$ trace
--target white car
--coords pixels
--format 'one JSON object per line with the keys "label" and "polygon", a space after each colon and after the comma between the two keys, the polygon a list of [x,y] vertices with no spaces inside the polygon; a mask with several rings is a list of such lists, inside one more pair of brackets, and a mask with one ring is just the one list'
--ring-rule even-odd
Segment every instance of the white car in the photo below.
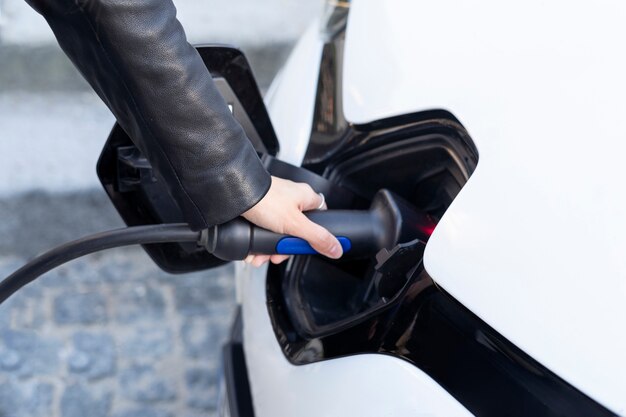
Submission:
{"label": "white car", "polygon": [[[622,1],[572,2],[531,0],[517,4],[496,1],[334,0],[303,36],[265,98],[267,114],[241,52],[223,47],[199,48],[222,91],[273,174],[311,183],[325,193],[330,209],[366,209],[379,190],[388,189],[438,222],[427,244],[402,246],[384,256],[334,261],[314,256],[296,256],[286,264],[255,269],[240,263],[236,267],[240,313],[225,351],[222,415],[267,417],[422,416],[587,416],[626,415],[626,172],[623,161],[626,136],[619,122],[626,116],[626,4]],[[106,169],[119,154],[111,150],[130,145],[119,128],[112,135],[101,160],[100,173],[109,194],[120,193],[120,182],[139,204],[151,204],[151,180],[138,192],[143,166],[130,152],[118,169],[133,168],[124,175]],[[179,271],[207,268],[220,262],[193,247],[168,245],[149,248],[154,259],[166,269]],[[177,221],[176,207],[153,211],[154,222]],[[389,278],[395,283],[383,294],[378,283]],[[128,224],[138,224],[139,214],[125,213]]]}

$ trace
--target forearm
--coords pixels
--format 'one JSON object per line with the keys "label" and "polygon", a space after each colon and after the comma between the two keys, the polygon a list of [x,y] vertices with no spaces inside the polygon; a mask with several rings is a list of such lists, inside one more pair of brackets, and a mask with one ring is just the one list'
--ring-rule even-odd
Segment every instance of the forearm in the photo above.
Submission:
{"label": "forearm", "polygon": [[187,43],[183,29],[176,19],[176,11],[171,0],[28,0],[48,21],[63,49],[114,114],[120,124],[165,179],[183,210],[188,221],[196,228],[224,222],[246,211],[263,197],[270,185],[270,179],[242,129],[232,116],[195,49]]}

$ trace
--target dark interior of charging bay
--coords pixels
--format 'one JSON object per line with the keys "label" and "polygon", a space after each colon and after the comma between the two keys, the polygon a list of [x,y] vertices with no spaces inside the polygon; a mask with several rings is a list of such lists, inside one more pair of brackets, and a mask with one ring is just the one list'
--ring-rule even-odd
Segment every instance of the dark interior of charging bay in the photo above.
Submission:
{"label": "dark interior of charging bay", "polygon": [[[391,135],[388,127],[381,131],[373,130],[361,132],[355,131],[353,135],[367,145],[355,147],[327,165],[323,176],[340,189],[355,195],[346,206],[333,208],[366,209],[374,195],[381,188],[389,189],[402,197],[421,211],[429,213],[435,219],[440,219],[472,173],[477,163],[477,153],[469,138],[456,128],[426,125],[416,128],[409,123],[404,127],[398,125]],[[383,299],[370,288],[375,274],[376,259],[371,258],[356,260],[331,260],[317,256],[293,257],[287,266],[274,267],[270,276],[281,276],[280,280],[268,279],[268,298],[274,300],[280,295],[281,301],[275,306],[270,306],[270,316],[275,318],[282,313],[287,318],[296,333],[308,340],[335,333],[375,314],[393,303],[393,299]],[[421,266],[422,256],[415,256],[415,267]],[[280,304],[280,311],[271,311]],[[405,272],[410,272],[411,264]]]}

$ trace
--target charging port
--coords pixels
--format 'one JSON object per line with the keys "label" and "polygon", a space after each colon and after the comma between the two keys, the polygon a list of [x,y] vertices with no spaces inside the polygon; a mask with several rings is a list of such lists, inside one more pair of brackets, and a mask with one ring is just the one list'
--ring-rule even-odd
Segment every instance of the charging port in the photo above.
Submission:
{"label": "charging port", "polygon": [[403,236],[375,258],[329,260],[322,257],[295,257],[285,266],[271,266],[267,285],[268,307],[278,338],[288,358],[295,363],[306,363],[334,356],[336,347],[357,345],[364,350],[371,341],[368,333],[372,326],[379,326],[405,297],[408,287],[425,276],[422,260],[427,239],[438,221],[466,182],[477,164],[477,155],[473,144],[460,124],[448,120],[444,123],[440,121],[408,123],[404,117],[395,120],[399,125],[391,126],[389,121],[373,124],[364,131],[352,131],[353,141],[359,141],[361,145],[353,145],[327,163],[322,174],[328,181],[355,196],[344,206],[330,208],[361,209],[368,208],[375,197],[383,187],[401,198],[411,210],[428,215],[434,221],[421,236]]}

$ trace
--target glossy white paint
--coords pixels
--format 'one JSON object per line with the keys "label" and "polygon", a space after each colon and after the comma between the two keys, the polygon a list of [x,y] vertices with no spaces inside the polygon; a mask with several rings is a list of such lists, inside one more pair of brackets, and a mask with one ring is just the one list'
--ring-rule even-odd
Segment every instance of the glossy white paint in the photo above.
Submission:
{"label": "glossy white paint", "polygon": [[288,362],[280,349],[270,323],[266,308],[265,287],[266,268],[255,269],[245,264],[239,272],[242,277],[242,291],[245,352],[256,417],[344,417],[348,416],[371,417],[400,417],[427,416],[466,417],[472,415],[428,376],[407,362],[385,355],[359,355],[302,366],[294,366]]}
{"label": "glossy white paint", "polygon": [[435,2],[407,0],[355,0],[348,25],[344,98],[346,118],[353,122],[366,122],[388,116],[435,108],[448,109],[465,125],[479,148],[480,158],[477,170],[445,215],[427,246],[425,267],[443,288],[518,346],[573,385],[617,413],[626,414],[626,173],[623,158],[626,148],[626,134],[620,123],[626,116],[626,25],[626,3],[620,0],[587,2],[530,0],[523,2],[440,0]]}
{"label": "glossy white paint", "polygon": [[266,105],[280,144],[280,159],[295,165],[299,166],[303,160],[309,142],[312,125],[320,64],[323,43],[320,37],[319,26],[319,21],[315,21],[309,27],[294,49],[279,75],[275,78],[266,95]]}

